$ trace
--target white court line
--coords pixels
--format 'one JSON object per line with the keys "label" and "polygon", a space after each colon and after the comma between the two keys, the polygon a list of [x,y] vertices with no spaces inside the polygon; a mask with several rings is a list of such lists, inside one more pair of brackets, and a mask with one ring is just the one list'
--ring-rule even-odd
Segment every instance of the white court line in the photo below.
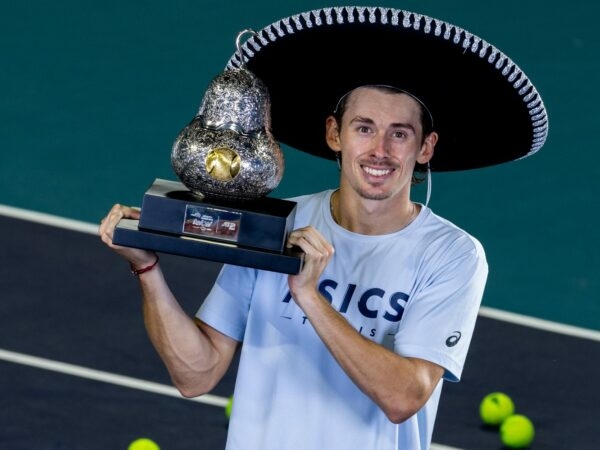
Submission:
{"label": "white court line", "polygon": [[[591,340],[600,341],[600,331],[596,330],[568,325],[546,320],[487,307],[480,307],[480,316],[543,330]],[[64,218],[49,214],[36,212],[0,204],[0,215],[25,220],[32,221],[38,223],[91,234],[98,234],[98,225],[80,221]]]}
{"label": "white court line", "polygon": [[600,341],[600,331],[550,321],[533,317],[510,312],[487,307],[480,307],[479,316],[491,318],[498,320],[551,332],[561,334],[597,341]]}
{"label": "white court line", "polygon": [[197,402],[225,408],[229,399],[208,394],[193,398],[184,398],[175,387],[116,374],[66,363],[1,349],[0,350],[0,359],[6,361],[36,368],[43,369],[92,380],[149,392]]}
{"label": "white court line", "polygon": [[0,204],[0,215],[34,222],[70,230],[92,234],[98,234],[99,223],[95,224],[69,219],[54,215],[32,211]]}

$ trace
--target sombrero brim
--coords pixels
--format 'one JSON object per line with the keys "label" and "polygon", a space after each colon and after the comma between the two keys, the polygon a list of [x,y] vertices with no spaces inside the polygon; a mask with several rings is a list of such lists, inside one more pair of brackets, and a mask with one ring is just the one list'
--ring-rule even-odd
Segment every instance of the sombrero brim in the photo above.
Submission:
{"label": "sombrero brim", "polygon": [[482,39],[458,27],[437,19],[397,9],[349,6],[314,10],[282,19],[262,29],[246,41],[227,63],[228,70],[245,66],[266,84],[271,98],[271,118],[273,135],[280,142],[296,149],[333,160],[334,154],[327,146],[324,135],[325,118],[331,114],[340,97],[357,86],[368,84],[391,85],[410,92],[422,100],[431,111],[435,128],[440,136],[431,165],[433,171],[448,171],[478,168],[520,159],[537,152],[546,140],[548,128],[547,113],[540,95],[522,70],[503,53]]}

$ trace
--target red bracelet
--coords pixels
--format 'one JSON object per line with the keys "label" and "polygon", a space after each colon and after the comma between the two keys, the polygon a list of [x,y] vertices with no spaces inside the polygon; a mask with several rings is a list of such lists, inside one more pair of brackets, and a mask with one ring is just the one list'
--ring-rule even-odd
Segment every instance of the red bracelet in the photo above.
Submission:
{"label": "red bracelet", "polygon": [[140,269],[136,269],[133,265],[134,264],[130,263],[130,268],[131,272],[134,276],[138,276],[151,270],[158,264],[159,260],[158,254],[155,261],[150,265]]}

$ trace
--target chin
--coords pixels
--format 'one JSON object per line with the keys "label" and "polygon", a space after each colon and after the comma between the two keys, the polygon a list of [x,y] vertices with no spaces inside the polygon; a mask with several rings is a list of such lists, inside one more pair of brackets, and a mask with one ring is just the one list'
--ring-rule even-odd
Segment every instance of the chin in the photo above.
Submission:
{"label": "chin", "polygon": [[368,200],[385,200],[391,197],[391,193],[388,191],[381,192],[381,191],[358,190],[358,193],[361,198]]}

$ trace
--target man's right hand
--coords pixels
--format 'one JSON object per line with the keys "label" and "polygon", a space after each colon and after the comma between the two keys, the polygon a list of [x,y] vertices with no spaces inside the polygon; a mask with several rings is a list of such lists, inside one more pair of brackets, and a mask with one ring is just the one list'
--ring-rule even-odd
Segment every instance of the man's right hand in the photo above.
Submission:
{"label": "man's right hand", "polygon": [[140,215],[139,209],[125,206],[119,204],[115,204],[106,216],[101,221],[99,229],[99,234],[102,240],[106,245],[125,258],[133,267],[137,268],[146,267],[155,262],[156,258],[156,254],[150,251],[115,245],[113,241],[114,230],[121,219],[139,219]]}

